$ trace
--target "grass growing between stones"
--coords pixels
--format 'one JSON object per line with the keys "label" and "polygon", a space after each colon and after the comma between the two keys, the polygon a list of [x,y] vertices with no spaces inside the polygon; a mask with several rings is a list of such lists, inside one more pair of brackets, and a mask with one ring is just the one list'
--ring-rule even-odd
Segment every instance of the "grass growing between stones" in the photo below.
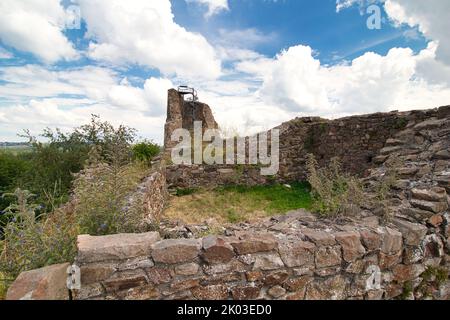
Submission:
{"label": "grass growing between stones", "polygon": [[241,186],[220,187],[214,190],[198,190],[192,194],[177,196],[171,198],[169,205],[164,214],[166,218],[173,220],[182,220],[184,223],[193,224],[203,223],[206,219],[214,219],[219,223],[236,223],[246,221],[252,221],[270,216],[283,214],[296,209],[310,209],[312,205],[312,200],[310,194],[310,188],[308,183],[295,183],[287,187],[282,185],[260,186],[251,187]]}

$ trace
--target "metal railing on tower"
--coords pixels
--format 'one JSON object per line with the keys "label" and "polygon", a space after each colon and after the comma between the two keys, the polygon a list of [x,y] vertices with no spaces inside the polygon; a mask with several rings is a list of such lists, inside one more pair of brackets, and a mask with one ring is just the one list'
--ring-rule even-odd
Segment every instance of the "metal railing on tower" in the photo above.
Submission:
{"label": "metal railing on tower", "polygon": [[183,85],[178,87],[178,91],[181,95],[186,96],[191,96],[186,99],[187,101],[191,101],[195,102],[199,100],[198,99],[197,91],[193,88],[186,86]]}

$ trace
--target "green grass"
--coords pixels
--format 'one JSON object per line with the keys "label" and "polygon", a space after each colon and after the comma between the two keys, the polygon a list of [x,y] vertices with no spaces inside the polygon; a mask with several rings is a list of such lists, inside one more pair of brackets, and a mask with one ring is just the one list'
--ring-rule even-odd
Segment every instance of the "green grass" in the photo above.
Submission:
{"label": "green grass", "polygon": [[188,223],[201,223],[208,219],[213,218],[219,223],[235,223],[243,221],[250,221],[265,217],[287,213],[289,211],[302,208],[310,209],[312,205],[312,200],[310,194],[310,189],[308,183],[293,183],[290,188],[282,185],[258,186],[251,187],[241,186],[237,186],[221,187],[214,190],[196,190],[195,193],[189,193],[185,195],[179,195],[171,199],[168,207],[165,212],[165,216],[170,219],[178,219]]}
{"label": "green grass", "polygon": [[233,209],[229,209],[227,213],[227,218],[228,222],[232,223],[236,223],[240,221],[241,219],[240,215]]}
{"label": "green grass", "polygon": [[269,202],[265,210],[269,213],[281,213],[301,208],[309,209],[313,203],[310,194],[310,188],[308,183],[304,182],[302,183],[298,183],[290,184],[291,188],[286,187],[278,184],[269,186],[256,186],[252,187],[242,186],[235,186],[223,187],[216,189],[216,192],[225,195],[231,193],[235,193],[245,195],[251,199],[258,201]]}
{"label": "green grass", "polygon": [[197,192],[198,192],[199,189],[197,188],[178,188],[176,191],[176,196],[180,196],[178,197],[184,196],[191,195]]}
{"label": "green grass", "polygon": [[0,152],[16,155],[16,156],[24,153],[28,153],[32,151],[32,148],[29,146],[4,146],[0,147]]}

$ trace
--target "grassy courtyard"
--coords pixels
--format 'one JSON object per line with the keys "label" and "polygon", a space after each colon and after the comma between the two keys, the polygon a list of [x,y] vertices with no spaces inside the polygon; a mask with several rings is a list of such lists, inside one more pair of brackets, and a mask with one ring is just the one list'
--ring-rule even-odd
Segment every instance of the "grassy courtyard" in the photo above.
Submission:
{"label": "grassy courtyard", "polygon": [[294,183],[289,186],[279,185],[247,187],[243,186],[239,186],[221,187],[214,190],[178,190],[177,195],[172,197],[165,212],[165,217],[173,220],[178,219],[189,224],[203,223],[207,219],[214,219],[219,223],[236,223],[246,221],[250,222],[258,219],[270,216],[287,213],[289,211],[302,208],[309,209],[313,203],[310,194],[310,186],[306,183]]}

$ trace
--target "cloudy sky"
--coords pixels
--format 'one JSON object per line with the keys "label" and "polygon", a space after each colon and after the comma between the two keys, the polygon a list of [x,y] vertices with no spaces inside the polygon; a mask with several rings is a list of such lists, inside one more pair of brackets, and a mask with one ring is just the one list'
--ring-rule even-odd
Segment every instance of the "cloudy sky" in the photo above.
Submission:
{"label": "cloudy sky", "polygon": [[[450,104],[450,19],[450,0],[170,0],[0,0],[0,141],[20,141],[16,134],[27,128],[38,135],[44,127],[57,127],[68,130],[87,121],[92,113],[116,124],[122,123],[137,128],[141,137],[161,142],[166,108],[166,90],[182,83],[197,87],[201,100],[210,104],[219,123],[224,129],[246,133],[270,128],[294,117],[314,115],[332,118],[349,115],[382,111],[430,108]],[[366,22],[374,12],[374,4],[381,10],[381,29],[369,29]]]}

